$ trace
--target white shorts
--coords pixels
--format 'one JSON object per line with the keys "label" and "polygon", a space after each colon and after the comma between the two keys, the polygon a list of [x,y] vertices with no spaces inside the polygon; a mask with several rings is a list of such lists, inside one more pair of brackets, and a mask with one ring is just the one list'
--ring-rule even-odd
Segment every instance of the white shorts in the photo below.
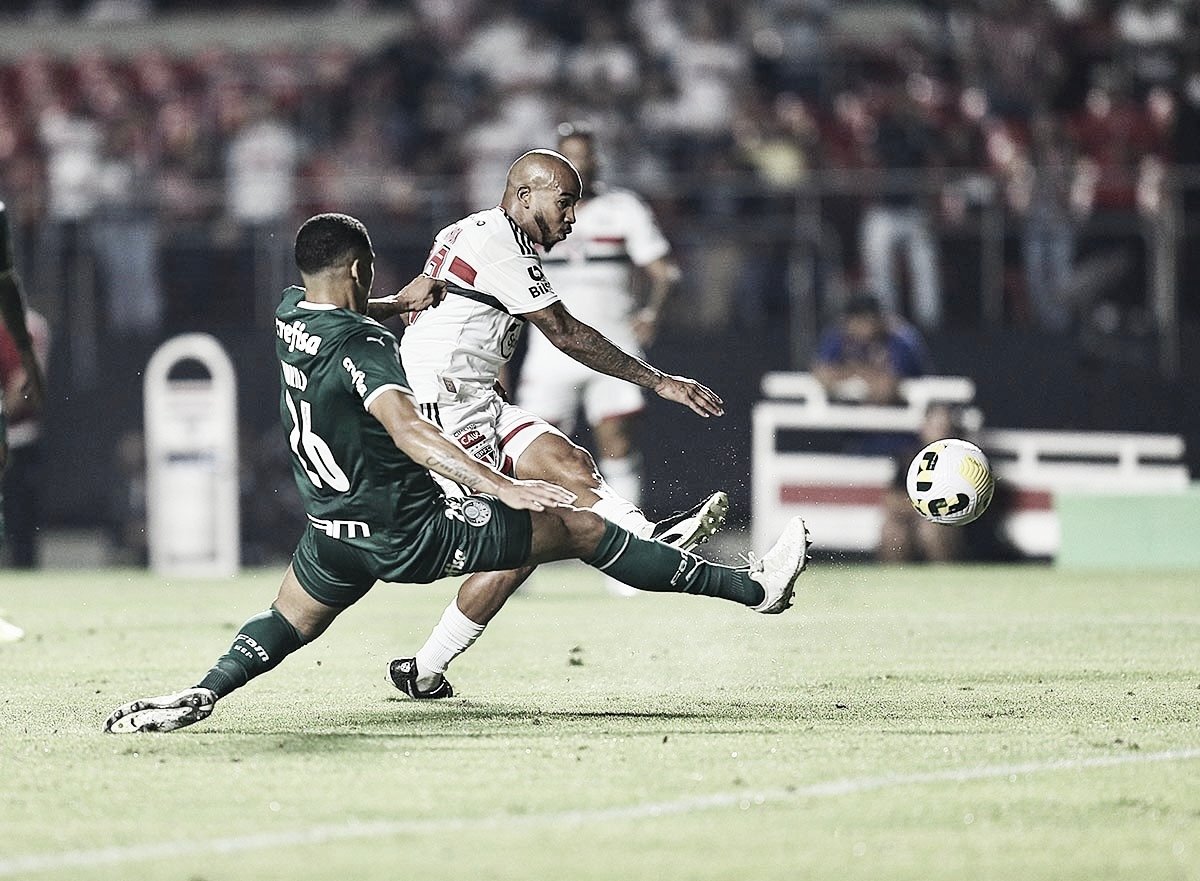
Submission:
{"label": "white shorts", "polygon": [[639,386],[593,370],[563,353],[539,335],[530,334],[528,350],[523,364],[517,391],[517,399],[522,407],[539,414],[568,434],[574,432],[576,415],[581,406],[589,425],[594,426],[607,419],[640,413],[646,407],[642,391]]}
{"label": "white shorts", "polygon": [[[517,461],[533,441],[544,434],[551,433],[565,437],[562,432],[541,418],[518,407],[504,402],[497,394],[487,394],[466,402],[451,404],[419,404],[420,412],[440,427],[474,458],[492,466],[510,476],[514,475]],[[447,494],[459,496],[469,494],[462,487],[435,473],[435,478]]]}

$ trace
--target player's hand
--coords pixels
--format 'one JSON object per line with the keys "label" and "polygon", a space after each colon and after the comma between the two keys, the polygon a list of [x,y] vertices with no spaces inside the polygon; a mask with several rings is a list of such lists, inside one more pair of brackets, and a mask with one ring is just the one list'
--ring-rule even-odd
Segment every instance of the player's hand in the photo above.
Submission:
{"label": "player's hand", "polygon": [[504,385],[497,379],[493,385],[493,392],[505,403],[511,403],[510,397]]}
{"label": "player's hand", "polygon": [[685,405],[704,418],[724,415],[723,400],[704,385],[687,377],[665,375],[653,391],[662,398]]}
{"label": "player's hand", "polygon": [[514,509],[540,511],[550,508],[571,506],[578,496],[558,485],[538,480],[512,480],[503,484],[495,493],[501,502]]}

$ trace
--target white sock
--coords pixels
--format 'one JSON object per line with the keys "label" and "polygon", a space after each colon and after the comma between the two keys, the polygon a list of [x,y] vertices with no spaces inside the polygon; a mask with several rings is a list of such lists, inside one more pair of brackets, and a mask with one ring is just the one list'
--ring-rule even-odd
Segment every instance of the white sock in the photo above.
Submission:
{"label": "white sock", "polygon": [[471,646],[484,630],[486,625],[476,623],[468,618],[459,610],[456,600],[452,600],[445,610],[440,620],[416,655],[418,675],[417,686],[423,690],[436,686],[438,679],[445,671],[451,661]]}
{"label": "white sock", "polygon": [[598,460],[597,465],[605,481],[617,496],[627,500],[632,504],[640,506],[642,482],[641,466],[642,462],[641,456],[635,452],[620,458],[602,458]]}
{"label": "white sock", "polygon": [[[600,458],[597,463],[600,472],[613,493],[633,505],[640,505],[642,479],[641,470],[641,456],[634,452],[624,457],[616,458]],[[621,597],[636,596],[641,592],[605,574],[605,586],[609,593]]]}
{"label": "white sock", "polygon": [[650,538],[655,524],[648,520],[640,510],[630,502],[618,496],[603,480],[600,487],[596,491],[600,498],[591,506],[590,510],[641,538]]}

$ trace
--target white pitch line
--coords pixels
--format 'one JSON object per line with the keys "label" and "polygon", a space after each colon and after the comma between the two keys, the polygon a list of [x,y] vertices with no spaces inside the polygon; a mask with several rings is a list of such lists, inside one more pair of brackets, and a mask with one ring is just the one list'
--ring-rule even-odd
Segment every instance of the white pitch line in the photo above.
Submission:
{"label": "white pitch line", "polygon": [[746,810],[752,805],[844,796],[878,790],[946,782],[956,783],[1066,771],[1200,759],[1200,747],[1148,753],[1136,753],[1055,760],[826,781],[786,789],[731,792],[606,808],[570,810],[537,814],[382,821],[349,821],[339,824],[327,824],[289,831],[203,840],[192,839],[0,858],[0,877],[12,877],[61,869],[84,869],[138,862],[229,854],[291,846],[311,846],[339,840],[383,838],[485,829],[575,825],[604,821],[639,820],[736,806]]}

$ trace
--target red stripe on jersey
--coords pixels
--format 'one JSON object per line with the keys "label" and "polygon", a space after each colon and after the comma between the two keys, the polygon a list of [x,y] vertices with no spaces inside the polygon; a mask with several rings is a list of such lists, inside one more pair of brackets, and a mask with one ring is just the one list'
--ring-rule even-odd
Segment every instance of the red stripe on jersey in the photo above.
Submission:
{"label": "red stripe on jersey", "polygon": [[595,236],[590,239],[591,243],[604,244],[623,244],[626,240],[624,236]]}
{"label": "red stripe on jersey", "polygon": [[516,435],[522,431],[536,424],[536,422],[532,420],[522,423],[506,434],[501,440],[501,446],[507,443]]}
{"label": "red stripe on jersey", "polygon": [[477,273],[475,269],[463,260],[457,256],[452,259],[448,272],[452,273],[469,285],[473,284],[476,278]]}

